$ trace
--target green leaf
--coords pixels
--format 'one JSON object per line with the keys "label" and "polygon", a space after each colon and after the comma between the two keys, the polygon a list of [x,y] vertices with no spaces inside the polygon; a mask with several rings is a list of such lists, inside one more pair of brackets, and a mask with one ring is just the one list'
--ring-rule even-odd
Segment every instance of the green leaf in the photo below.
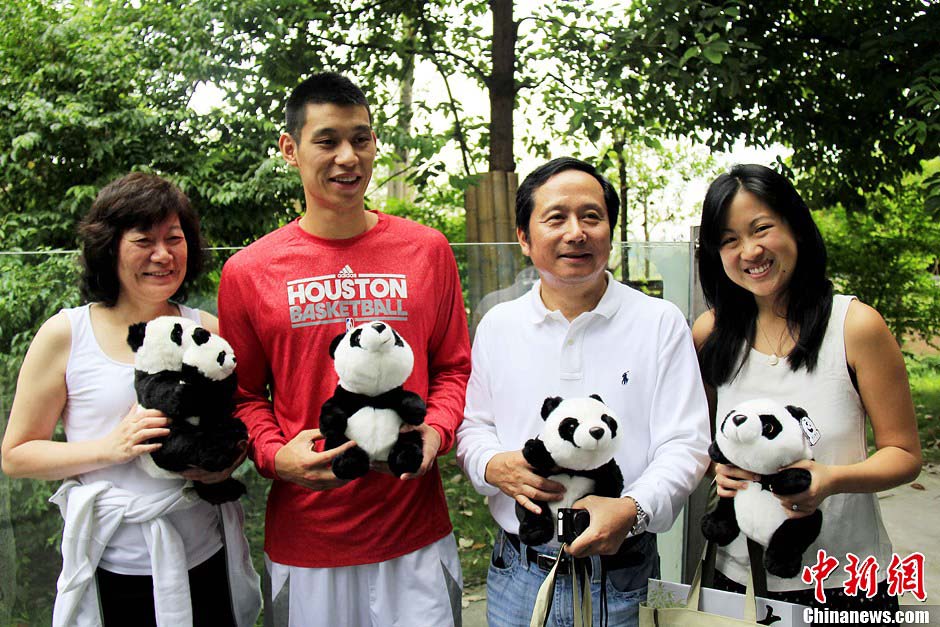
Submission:
{"label": "green leaf", "polygon": [[723,52],[721,51],[719,46],[713,44],[703,49],[702,54],[707,60],[713,64],[720,64],[722,60],[723,56]]}
{"label": "green leaf", "polygon": [[688,61],[699,56],[702,52],[700,48],[696,47],[688,48],[681,58],[678,64],[679,67],[684,67]]}

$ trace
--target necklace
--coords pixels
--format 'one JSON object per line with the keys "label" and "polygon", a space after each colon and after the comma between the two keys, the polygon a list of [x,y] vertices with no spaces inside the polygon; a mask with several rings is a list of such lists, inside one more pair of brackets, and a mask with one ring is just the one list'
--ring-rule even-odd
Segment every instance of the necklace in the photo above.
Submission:
{"label": "necklace", "polygon": [[783,341],[784,333],[780,333],[776,343],[771,342],[762,325],[758,324],[758,326],[769,347],[773,349],[771,354],[768,358],[769,365],[776,366],[780,361],[778,354],[782,352],[782,348],[781,348]]}

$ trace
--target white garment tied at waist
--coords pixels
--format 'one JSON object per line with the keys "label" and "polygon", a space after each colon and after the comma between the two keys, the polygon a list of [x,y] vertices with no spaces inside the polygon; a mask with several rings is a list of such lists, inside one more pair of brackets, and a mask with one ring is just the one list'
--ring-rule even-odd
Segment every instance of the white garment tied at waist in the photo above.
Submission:
{"label": "white garment tied at waist", "polygon": [[[192,489],[171,489],[149,494],[138,494],[114,487],[110,482],[100,481],[85,485],[71,479],[66,481],[49,500],[58,505],[65,521],[62,544],[63,566],[57,584],[57,594],[53,615],[53,626],[101,626],[95,573],[102,554],[115,530],[123,523],[140,523],[151,559],[155,611],[158,625],[175,626],[193,625],[186,556],[183,540],[165,515],[191,507],[200,500]],[[240,505],[235,502],[220,506],[224,526],[231,592],[236,620],[239,625],[253,625],[260,609],[260,592],[257,574],[251,565],[246,542],[241,527],[242,514]]]}

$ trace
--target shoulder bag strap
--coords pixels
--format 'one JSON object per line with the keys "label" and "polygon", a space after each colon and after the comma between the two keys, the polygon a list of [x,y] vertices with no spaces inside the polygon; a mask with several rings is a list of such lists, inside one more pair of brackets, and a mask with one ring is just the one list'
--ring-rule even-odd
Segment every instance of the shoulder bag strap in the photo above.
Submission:
{"label": "shoulder bag strap", "polygon": [[750,538],[747,538],[747,545],[750,564],[750,569],[753,579],[755,597],[762,597],[766,598],[767,594],[766,572],[764,567],[763,558],[763,547]]}
{"label": "shoulder bag strap", "polygon": [[[590,627],[592,623],[592,603],[590,587],[590,578],[587,574],[586,560],[579,560],[571,558],[572,592],[573,596],[572,603],[574,627]],[[552,605],[558,566],[564,554],[565,544],[562,544],[551,569],[539,589],[529,627],[546,627]]]}

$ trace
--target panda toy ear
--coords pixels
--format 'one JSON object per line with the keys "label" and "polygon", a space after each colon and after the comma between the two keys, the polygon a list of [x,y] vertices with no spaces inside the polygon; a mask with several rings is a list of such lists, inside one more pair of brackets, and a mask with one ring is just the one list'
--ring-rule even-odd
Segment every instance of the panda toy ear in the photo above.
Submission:
{"label": "panda toy ear", "polygon": [[808,417],[808,413],[802,408],[797,406],[787,405],[786,408],[793,417],[799,421],[801,418]]}
{"label": "panda toy ear", "polygon": [[543,420],[547,420],[548,416],[560,405],[563,400],[561,397],[549,397],[544,400],[541,410],[541,416]]}
{"label": "panda toy ear", "polygon": [[334,338],[331,342],[329,349],[329,354],[331,358],[335,359],[335,352],[340,343],[346,335],[346,333],[341,333]]}
{"label": "panda toy ear", "polygon": [[200,346],[208,342],[212,334],[207,330],[201,327],[198,327],[193,330],[192,334],[192,338],[196,345]]}
{"label": "panda toy ear", "polygon": [[604,403],[603,399],[597,394],[591,394],[590,397],[602,403]]}
{"label": "panda toy ear", "polygon": [[170,338],[173,342],[179,346],[182,346],[183,340],[183,326],[179,323],[175,323],[172,330],[170,334]]}
{"label": "panda toy ear", "polygon": [[146,322],[139,322],[129,326],[127,342],[135,353],[143,344],[146,332]]}

